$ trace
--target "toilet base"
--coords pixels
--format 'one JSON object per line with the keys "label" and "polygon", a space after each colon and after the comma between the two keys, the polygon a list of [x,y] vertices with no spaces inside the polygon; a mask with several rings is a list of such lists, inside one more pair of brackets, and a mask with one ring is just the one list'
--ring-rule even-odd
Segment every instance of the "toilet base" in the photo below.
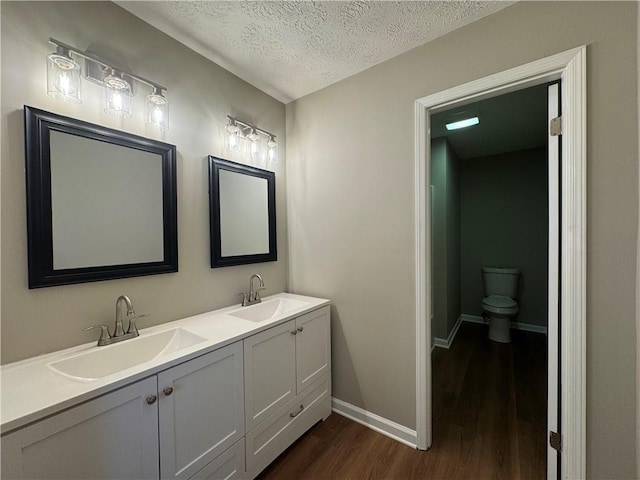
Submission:
{"label": "toilet base", "polygon": [[501,343],[511,343],[511,338],[510,331],[511,317],[505,317],[489,316],[489,332],[488,336],[490,340]]}

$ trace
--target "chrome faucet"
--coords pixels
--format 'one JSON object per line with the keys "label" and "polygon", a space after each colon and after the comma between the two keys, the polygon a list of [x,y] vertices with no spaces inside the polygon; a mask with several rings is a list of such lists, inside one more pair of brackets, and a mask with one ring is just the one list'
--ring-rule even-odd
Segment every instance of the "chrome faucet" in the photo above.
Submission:
{"label": "chrome faucet", "polygon": [[[122,311],[120,306],[123,301],[126,305],[127,310],[126,312],[126,316],[135,316],[135,311],[133,307],[132,303],[129,297],[125,295],[122,295],[117,298],[116,303],[116,309],[115,316],[116,314],[115,329],[113,337],[119,337],[125,335],[124,328],[123,330]],[[131,323],[128,327],[131,328]],[[135,329],[135,323],[134,326]]]}
{"label": "chrome faucet", "polygon": [[[101,328],[101,334],[97,345],[100,346],[108,345],[140,336],[135,322],[137,318],[145,317],[149,315],[136,315],[133,305],[129,297],[125,295],[120,295],[116,301],[116,312],[115,329],[113,335],[111,335],[107,325],[98,325],[85,328],[84,330],[90,330],[94,328]],[[123,318],[121,304],[124,302],[126,306],[126,316],[129,320],[128,330],[125,333],[123,326]]]}
{"label": "chrome faucet", "polygon": [[[264,282],[262,278],[259,274],[253,274],[250,278],[250,291],[248,297],[246,293],[240,293],[243,297],[242,306],[247,306],[262,302],[259,291],[265,289]],[[253,280],[258,278],[259,282],[259,287],[254,290],[254,286]]]}

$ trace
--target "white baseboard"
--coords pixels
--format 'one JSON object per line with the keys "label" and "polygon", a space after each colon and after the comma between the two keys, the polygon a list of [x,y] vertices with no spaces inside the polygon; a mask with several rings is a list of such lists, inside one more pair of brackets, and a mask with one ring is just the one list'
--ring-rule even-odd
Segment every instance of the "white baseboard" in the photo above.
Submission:
{"label": "white baseboard", "polygon": [[352,420],[413,448],[417,448],[417,435],[416,431],[367,411],[361,408],[343,401],[336,398],[332,397],[332,410],[336,413]]}
{"label": "white baseboard", "polygon": [[537,333],[541,333],[547,336],[547,327],[539,325],[529,324],[526,323],[512,322],[510,327],[519,330],[527,331]]}
{"label": "white baseboard", "polygon": [[442,348],[449,349],[452,344],[456,334],[463,320],[462,315],[460,315],[456,323],[446,339],[443,339],[435,337],[433,346],[436,346]]}
{"label": "white baseboard", "polygon": [[[511,322],[511,328],[514,329],[532,332],[537,333],[541,333],[547,335],[547,327],[545,326],[524,323],[516,322]],[[473,323],[479,323],[484,324],[485,322],[482,316],[473,315],[465,314],[461,314],[462,321]]]}
{"label": "white baseboard", "polygon": [[462,321],[472,323],[477,323],[484,324],[485,322],[484,318],[482,316],[466,314],[461,314],[461,317]]}
{"label": "white baseboard", "polygon": [[[453,342],[459,328],[462,322],[485,324],[486,322],[482,316],[466,314],[461,314],[449,335],[447,339],[443,339],[435,337],[431,350],[435,347],[449,349]],[[514,329],[532,332],[547,335],[547,327],[543,326],[517,322],[511,322],[511,328]]]}

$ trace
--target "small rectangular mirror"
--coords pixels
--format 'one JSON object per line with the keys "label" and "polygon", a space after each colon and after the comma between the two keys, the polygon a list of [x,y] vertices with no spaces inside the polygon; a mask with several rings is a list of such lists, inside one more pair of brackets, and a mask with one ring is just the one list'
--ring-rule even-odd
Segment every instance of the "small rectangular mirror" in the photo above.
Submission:
{"label": "small rectangular mirror", "polygon": [[27,214],[29,253],[29,288],[34,288],[178,271],[177,243],[176,148],[171,145],[25,106],[25,129],[27,184]]}
{"label": "small rectangular mirror", "polygon": [[209,156],[210,227],[211,235],[211,268],[273,261],[277,261],[275,198],[275,174],[272,172],[218,158],[213,156]]}

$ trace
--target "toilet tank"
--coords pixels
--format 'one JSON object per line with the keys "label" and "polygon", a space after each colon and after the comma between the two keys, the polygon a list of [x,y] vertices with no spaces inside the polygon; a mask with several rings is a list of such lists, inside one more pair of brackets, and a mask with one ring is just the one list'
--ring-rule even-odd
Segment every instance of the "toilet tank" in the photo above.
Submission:
{"label": "toilet tank", "polygon": [[482,272],[485,297],[492,295],[500,295],[509,297],[515,299],[517,295],[520,272],[520,270],[516,268],[507,268],[483,267]]}

